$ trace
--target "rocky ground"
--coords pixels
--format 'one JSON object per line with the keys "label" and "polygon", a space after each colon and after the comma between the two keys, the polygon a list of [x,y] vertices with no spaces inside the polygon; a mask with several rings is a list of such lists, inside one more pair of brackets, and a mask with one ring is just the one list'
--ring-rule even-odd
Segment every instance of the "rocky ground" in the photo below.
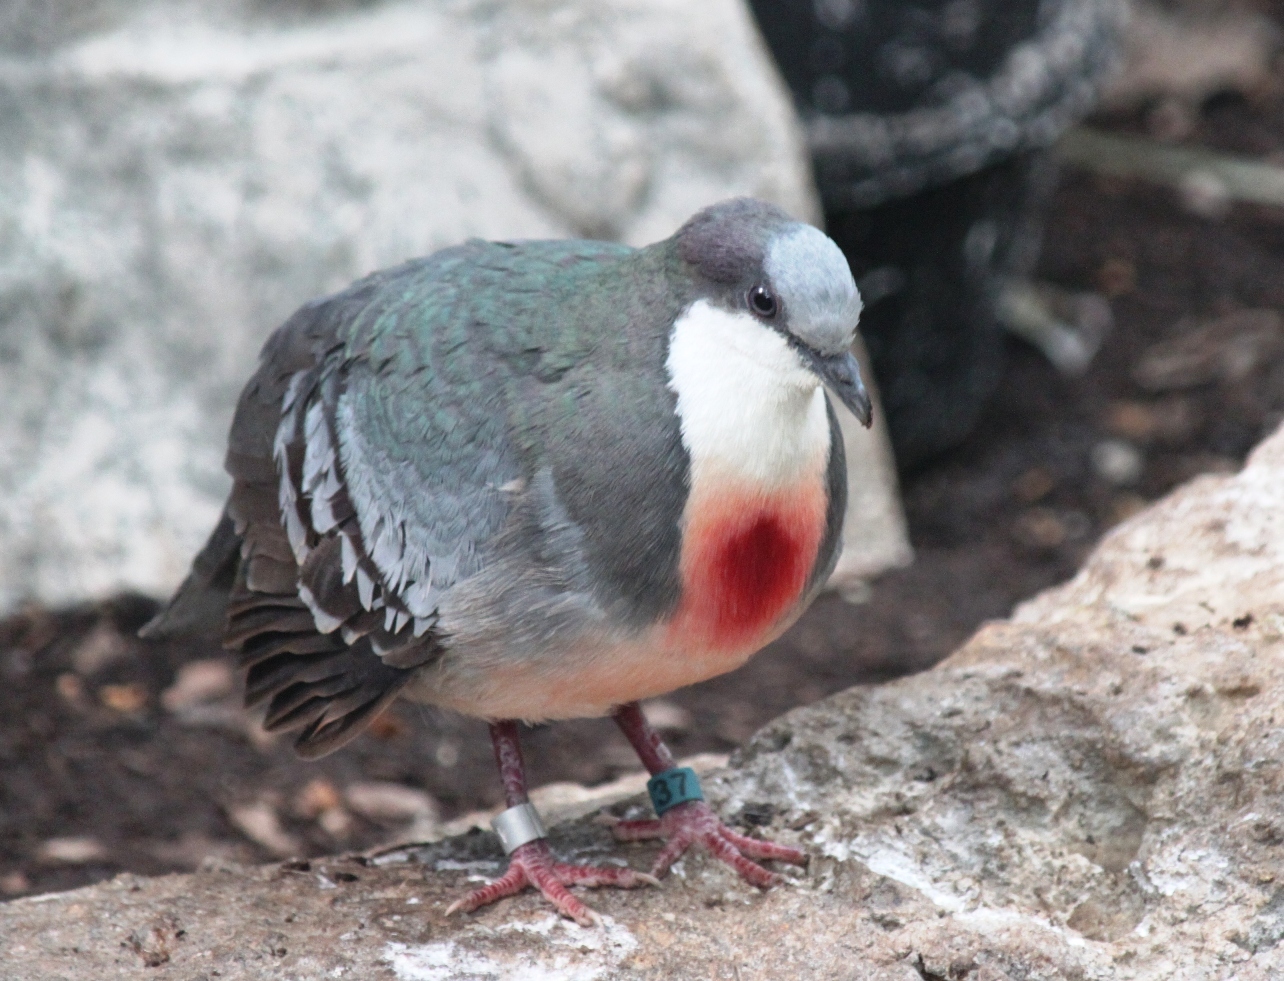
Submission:
{"label": "rocky ground", "polygon": [[[1261,981],[1284,974],[1283,756],[1278,720],[1284,710],[1284,427],[1255,451],[1241,474],[1201,477],[1111,532],[1072,581],[1021,606],[1010,619],[989,624],[937,668],[887,684],[857,687],[784,716],[758,733],[706,784],[716,808],[740,826],[808,849],[811,865],[763,894],[698,855],[684,859],[659,889],[591,895],[606,922],[588,929],[559,920],[530,892],[468,917],[445,917],[448,901],[501,867],[497,843],[485,833],[380,854],[291,861],[253,868],[213,859],[195,874],[146,879],[131,874],[73,892],[15,900],[0,907],[0,940],[7,976],[22,979],[179,978],[269,979],[339,977],[425,981],[512,977],[585,981],[689,977],[729,979],[1181,979]],[[616,854],[643,868],[655,849],[612,845],[603,826],[584,819],[554,828],[555,849],[594,860]]]}
{"label": "rocky ground", "polygon": [[[903,491],[918,561],[876,583],[863,604],[826,597],[788,635],[740,672],[676,694],[651,708],[679,755],[728,752],[777,715],[852,686],[924,669],[955,649],[984,621],[1008,615],[1017,602],[1072,575],[1103,532],[1198,472],[1231,472],[1284,414],[1284,358],[1278,312],[1284,305],[1284,213],[1263,207],[1207,208],[1160,188],[1068,171],[1049,223],[1041,274],[1064,287],[1097,290],[1110,299],[1117,325],[1086,376],[1063,379],[1035,351],[1013,341],[1004,387],[974,436],[955,453],[906,478]],[[25,612],[0,626],[0,866],[0,895],[19,896],[100,881],[122,871],[152,874],[196,868],[204,858],[250,862],[368,848],[497,802],[489,745],[481,724],[399,705],[353,746],[315,765],[295,761],[286,744],[266,739],[237,709],[236,681],[215,645],[144,645],[131,635],[155,608],[151,600],[124,598],[95,609]],[[528,735],[533,779],[597,784],[637,768],[630,750],[608,723],[592,721],[539,728]],[[1284,103],[1221,99],[1207,105],[1185,140],[1268,158],[1284,149]],[[1115,129],[1141,129],[1139,119],[1110,119]]]}

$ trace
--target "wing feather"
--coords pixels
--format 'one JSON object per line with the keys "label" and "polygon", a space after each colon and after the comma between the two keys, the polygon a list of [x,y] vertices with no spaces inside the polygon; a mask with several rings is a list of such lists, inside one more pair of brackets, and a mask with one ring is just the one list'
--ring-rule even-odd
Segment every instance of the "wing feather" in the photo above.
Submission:
{"label": "wing feather", "polygon": [[[511,440],[505,385],[518,375],[540,384],[559,377],[581,358],[585,334],[567,334],[562,350],[544,350],[537,305],[548,301],[547,281],[582,263],[627,252],[620,247],[587,243],[470,244],[367,277],[339,294],[309,303],[294,314],[265,344],[258,371],[242,394],[229,438],[226,466],[234,482],[219,540],[230,561],[210,580],[227,590],[225,640],[247,671],[247,704],[265,704],[268,728],[297,731],[296,750],[305,757],[321,756],[352,738],[409,683],[417,670],[442,655],[437,613],[452,589],[487,565],[489,548],[505,528],[516,487],[531,478]],[[518,307],[493,304],[494,296],[505,297]]]}

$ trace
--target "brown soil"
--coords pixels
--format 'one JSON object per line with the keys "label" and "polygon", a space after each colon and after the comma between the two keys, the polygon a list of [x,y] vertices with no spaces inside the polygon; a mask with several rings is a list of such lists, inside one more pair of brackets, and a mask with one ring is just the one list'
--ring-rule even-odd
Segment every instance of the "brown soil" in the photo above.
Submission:
{"label": "brown soil", "polygon": [[[1284,308],[1284,211],[1239,207],[1216,219],[1191,214],[1168,190],[1068,173],[1050,215],[1041,275],[1068,288],[1102,290],[1112,301],[1117,326],[1085,377],[1063,379],[1032,349],[1013,341],[1003,386],[968,443],[905,480],[904,493],[917,562],[877,582],[863,605],[825,597],[782,639],[740,671],[670,696],[670,743],[679,755],[730,749],[770,718],[849,686],[927,668],[960,644],[984,620],[1007,615],[1018,601],[1067,578],[1107,528],[1196,473],[1236,468],[1253,445],[1284,418],[1284,353],[1267,343],[1228,369],[1208,368],[1203,384],[1157,392],[1141,389],[1131,373],[1152,346],[1243,308]],[[356,743],[316,764],[298,761],[285,742],[259,738],[235,709],[235,693],[186,713],[165,708],[160,699],[184,663],[223,657],[215,644],[144,644],[132,635],[156,607],[151,600],[126,597],[95,608],[56,612],[32,610],[0,623],[0,897],[67,888],[129,870],[151,873],[190,868],[212,853],[252,861],[276,857],[237,827],[236,808],[256,803],[273,811],[302,854],[370,847],[389,838],[393,825],[353,815],[345,828],[315,816],[354,780],[394,781],[426,790],[447,817],[497,802],[499,795],[484,724],[411,705],[398,705]],[[533,780],[596,783],[637,766],[629,747],[608,721],[592,720],[536,728],[524,743]],[[1256,156],[1280,152],[1284,103],[1258,106],[1223,99],[1207,107],[1191,139]],[[1109,438],[1124,439],[1143,454],[1144,472],[1126,488],[1102,479],[1093,449]]]}

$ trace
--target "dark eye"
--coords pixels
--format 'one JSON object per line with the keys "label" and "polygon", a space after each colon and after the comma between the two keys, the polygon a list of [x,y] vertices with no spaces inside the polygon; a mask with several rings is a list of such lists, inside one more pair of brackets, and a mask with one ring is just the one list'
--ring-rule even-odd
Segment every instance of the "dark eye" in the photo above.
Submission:
{"label": "dark eye", "polygon": [[755,287],[748,293],[748,301],[751,309],[757,314],[765,318],[774,317],[778,309],[777,298],[765,287],[760,285]]}

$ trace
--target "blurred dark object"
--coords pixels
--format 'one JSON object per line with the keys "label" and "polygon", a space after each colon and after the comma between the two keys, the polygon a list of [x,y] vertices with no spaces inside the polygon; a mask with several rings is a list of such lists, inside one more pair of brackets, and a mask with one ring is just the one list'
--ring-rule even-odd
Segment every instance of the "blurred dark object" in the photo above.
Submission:
{"label": "blurred dark object", "polygon": [[910,469],[943,450],[960,443],[971,431],[984,404],[999,382],[1003,361],[1003,330],[995,316],[1001,290],[1007,278],[1029,276],[1038,257],[1039,222],[1053,187],[1053,170],[1043,154],[1024,154],[930,189],[863,210],[826,210],[829,232],[846,253],[867,304],[860,325],[875,371],[899,468]]}
{"label": "blurred dark object", "polygon": [[751,6],[804,119],[829,231],[847,254],[867,303],[861,326],[874,366],[900,467],[909,469],[965,438],[1001,375],[1003,346],[996,310],[1006,284],[1029,276],[1038,257],[1041,220],[1054,184],[1054,170],[1044,149],[1091,108],[1114,56],[1122,6],[1115,0],[809,0],[751,0]]}

